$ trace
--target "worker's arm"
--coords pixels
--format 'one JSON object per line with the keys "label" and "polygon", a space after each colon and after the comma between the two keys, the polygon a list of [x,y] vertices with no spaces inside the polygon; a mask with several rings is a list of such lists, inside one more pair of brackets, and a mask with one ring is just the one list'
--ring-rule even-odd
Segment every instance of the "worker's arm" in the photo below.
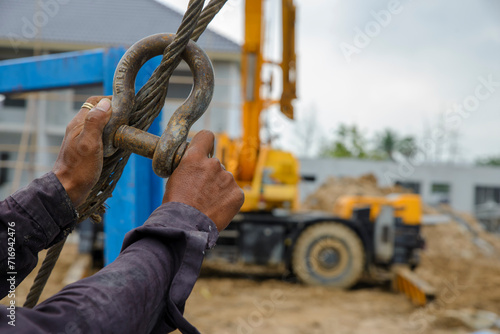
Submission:
{"label": "worker's arm", "polygon": [[[14,281],[16,286],[31,272],[38,262],[38,252],[60,241],[73,230],[77,217],[75,208],[85,200],[99,176],[102,166],[102,131],[110,116],[110,104],[101,105],[93,110],[82,108],[67,127],[62,147],[53,171],[34,181],[5,200],[0,202],[0,299],[8,294]],[[102,97],[91,97],[86,101],[95,105],[100,101]],[[104,100],[105,104],[110,100]]]}
{"label": "worker's arm", "polygon": [[[180,164],[168,182],[162,206],[154,212],[145,225],[129,233],[125,239],[123,249],[117,260],[93,276],[68,286],[59,293],[31,310],[19,308],[15,311],[15,327],[8,325],[12,311],[0,306],[0,318],[5,319],[0,325],[1,332],[30,333],[78,332],[83,333],[133,333],[164,332],[178,327],[183,333],[194,333],[198,332],[182,316],[185,302],[190,293],[198,275],[205,249],[214,245],[218,231],[224,229],[243,204],[243,194],[231,174],[225,171],[218,160],[208,157],[213,149],[213,133],[201,132],[193,139]],[[75,156],[75,140],[66,140],[68,130],[58,160],[63,163],[53,171],[67,191],[72,202],[85,200],[81,193],[87,193],[94,184],[80,185],[71,178],[82,164]],[[100,139],[100,131],[94,131],[94,137]],[[83,125],[80,133],[86,132]]]}
{"label": "worker's arm", "polygon": [[[198,276],[205,250],[214,245],[219,231],[225,228],[244,202],[243,194],[231,174],[225,171],[218,160],[208,157],[213,147],[213,133],[204,131],[195,136],[179,166],[168,181],[163,203],[150,217],[144,225],[127,234],[121,253],[117,259],[95,275],[65,287],[62,291],[31,310],[21,308],[16,310],[16,333],[57,333],[66,331],[85,333],[163,333],[178,328],[184,333],[198,333],[183,317],[184,306]],[[0,310],[0,318],[7,319],[8,311],[5,307]],[[6,321],[0,324],[0,329],[10,329]]]}
{"label": "worker's arm", "polygon": [[6,296],[11,289],[11,282],[9,278],[14,277],[15,287],[31,272],[36,265],[38,258],[38,252],[58,242],[74,228],[76,220],[76,213],[70,199],[54,174],[49,173],[33,181],[30,185],[18,191],[0,203],[0,298]]}
{"label": "worker's arm", "polygon": [[0,332],[27,333],[102,333],[166,333],[180,327],[183,333],[197,333],[196,329],[189,324],[183,317],[184,304],[191,291],[198,276],[205,249],[216,241],[217,229],[213,222],[196,209],[181,203],[170,202],[162,205],[153,213],[144,226],[134,230],[126,236],[122,251],[116,260],[91,277],[83,279],[66,287],[60,292],[32,309],[18,308],[15,314],[15,327],[8,326],[8,310],[4,307],[0,308]]}

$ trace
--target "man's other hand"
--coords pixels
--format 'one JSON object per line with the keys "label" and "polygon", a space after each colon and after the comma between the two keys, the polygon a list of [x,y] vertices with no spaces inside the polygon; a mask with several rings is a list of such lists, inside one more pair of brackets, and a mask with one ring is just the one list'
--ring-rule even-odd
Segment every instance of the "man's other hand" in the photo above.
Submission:
{"label": "man's other hand", "polygon": [[209,131],[201,131],[193,138],[184,155],[178,167],[177,167],[167,183],[165,194],[163,199],[163,203],[170,202],[180,202],[191,206],[197,209],[209,217],[215,224],[220,232],[229,224],[232,219],[238,212],[244,201],[244,196],[243,192],[236,182],[232,174],[226,171],[218,159],[210,157],[214,149],[214,134]]}
{"label": "man's other hand", "polygon": [[65,136],[58,157],[52,170],[59,180],[65,189],[76,208],[85,201],[95,183],[97,182],[101,172],[103,163],[103,152],[102,133],[111,116],[111,100],[102,96],[89,97],[86,102],[90,103],[96,107],[91,110],[86,108],[82,108],[67,126]]}

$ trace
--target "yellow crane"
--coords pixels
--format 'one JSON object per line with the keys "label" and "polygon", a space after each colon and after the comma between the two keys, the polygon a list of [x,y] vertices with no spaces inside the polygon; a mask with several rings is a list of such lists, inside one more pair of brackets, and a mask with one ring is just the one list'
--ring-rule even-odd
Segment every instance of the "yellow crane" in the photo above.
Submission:
{"label": "yellow crane", "polygon": [[[232,172],[235,178],[244,191],[246,199],[242,211],[268,210],[281,207],[296,208],[298,204],[298,198],[297,185],[299,181],[298,172],[298,163],[291,153],[274,149],[261,143],[259,132],[261,128],[260,119],[261,112],[274,104],[279,104],[282,113],[292,120],[294,115],[292,102],[296,97],[296,65],[295,42],[295,6],[292,0],[282,0],[282,61],[278,63],[265,59],[263,55],[264,39],[263,0],[247,0],[245,4],[245,36],[242,51],[241,71],[243,104],[242,119],[242,129],[243,134],[241,140],[231,140],[225,135],[218,135],[217,155],[228,170]],[[264,64],[278,65],[282,71],[282,92],[280,100],[270,100],[264,97],[264,87],[273,85],[268,82],[264,82],[262,71]]]}
{"label": "yellow crane", "polygon": [[[216,155],[232,174],[245,193],[245,202],[240,212],[226,230],[221,232],[217,247],[208,254],[207,258],[224,258],[234,262],[265,265],[284,265],[302,281],[309,284],[326,285],[347,288],[355,284],[363,277],[379,278],[393,276],[396,288],[408,294],[414,302],[421,305],[434,295],[432,289],[413,274],[410,269],[416,267],[419,261],[418,253],[423,244],[420,234],[421,203],[418,195],[403,195],[393,198],[363,197],[344,197],[330,213],[298,213],[298,185],[300,180],[298,160],[289,152],[275,149],[260,141],[260,118],[262,111],[275,104],[279,104],[281,112],[292,120],[294,116],[293,101],[296,97],[295,8],[293,0],[281,0],[282,15],[282,58],[279,63],[264,59],[263,51],[265,31],[263,4],[265,0],[245,0],[245,36],[242,52],[241,70],[243,103],[242,112],[242,139],[230,139],[225,133],[217,136]],[[267,64],[281,67],[282,98],[275,100],[265,97],[264,87],[273,85],[263,79],[263,67]],[[275,209],[284,209],[277,213]],[[387,275],[379,275],[385,271]]]}

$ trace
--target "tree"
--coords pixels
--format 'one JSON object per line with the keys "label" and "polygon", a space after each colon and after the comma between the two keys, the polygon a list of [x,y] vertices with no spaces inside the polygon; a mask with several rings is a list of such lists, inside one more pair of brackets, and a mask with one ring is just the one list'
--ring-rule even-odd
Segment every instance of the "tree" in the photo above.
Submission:
{"label": "tree", "polygon": [[332,143],[323,147],[320,154],[323,157],[346,158],[352,158],[376,160],[387,160],[396,161],[403,157],[407,159],[414,156],[417,152],[418,147],[416,139],[412,136],[406,136],[402,137],[395,131],[388,128],[375,135],[371,143],[367,140],[356,125],[349,126],[344,124],[340,124],[335,132],[335,137]]}
{"label": "tree", "polygon": [[390,129],[385,129],[382,133],[377,136],[377,147],[381,152],[385,153],[390,160],[395,161],[394,154],[397,148],[399,139],[397,133]]}
{"label": "tree", "polygon": [[418,147],[415,138],[411,136],[407,136],[397,142],[397,151],[407,159],[412,157],[416,154]]}
{"label": "tree", "polygon": [[417,146],[416,139],[411,136],[406,136],[401,138],[397,132],[393,130],[388,128],[382,132],[377,135],[375,140],[376,144],[376,148],[372,155],[395,161],[396,161],[398,154],[403,156],[405,158],[409,158],[415,155],[417,151]]}
{"label": "tree", "polygon": [[325,157],[345,158],[348,157],[364,159],[368,158],[368,151],[366,147],[366,140],[359,130],[356,125],[349,126],[341,123],[335,132],[335,138],[332,144],[324,146],[321,151],[320,156]]}
{"label": "tree", "polygon": [[298,118],[294,121],[294,135],[292,139],[292,143],[295,147],[298,156],[307,158],[314,156],[317,149],[318,144],[321,140],[322,135],[321,132],[321,128],[318,124],[316,114],[317,114],[315,105],[313,104],[308,106],[307,110],[300,110],[301,112],[297,114]]}
{"label": "tree", "polygon": [[487,157],[479,159],[476,160],[476,165],[483,166],[500,166],[500,156],[489,156],[491,157]]}

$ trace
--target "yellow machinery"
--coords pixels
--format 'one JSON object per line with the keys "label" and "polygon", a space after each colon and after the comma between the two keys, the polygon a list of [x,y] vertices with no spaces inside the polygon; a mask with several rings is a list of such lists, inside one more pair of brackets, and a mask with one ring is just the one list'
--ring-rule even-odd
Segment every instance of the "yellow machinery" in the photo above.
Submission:
{"label": "yellow machinery", "polygon": [[407,225],[417,225],[421,224],[422,212],[421,196],[414,194],[394,194],[386,197],[376,196],[341,196],[336,202],[333,211],[339,218],[350,219],[353,215],[354,210],[365,207],[370,207],[370,220],[375,221],[384,206],[391,206],[394,210],[394,216],[401,219],[402,222]]}
{"label": "yellow machinery", "polygon": [[364,225],[366,231],[372,231],[372,238],[373,266],[384,266],[392,272],[393,289],[404,293],[411,299],[414,304],[422,306],[435,298],[435,289],[410,270],[419,264],[418,250],[423,247],[423,240],[420,235],[420,227],[422,219],[422,209],[421,196],[414,194],[393,194],[388,196],[363,196],[347,195],[339,197],[333,209],[334,214],[340,218],[347,220],[354,219]]}
{"label": "yellow machinery", "polygon": [[[243,108],[243,135],[241,139],[230,139],[225,133],[217,136],[216,155],[232,174],[245,193],[245,202],[240,212],[226,230],[221,232],[217,247],[206,256],[208,260],[215,258],[248,264],[269,265],[284,265],[304,283],[324,285],[347,288],[352,286],[365,276],[379,276],[372,273],[383,271],[389,272],[396,264],[414,267],[418,264],[418,252],[422,245],[420,234],[421,208],[420,197],[416,195],[402,195],[394,197],[343,197],[336,207],[338,215],[323,213],[297,213],[298,203],[299,163],[291,153],[274,149],[260,141],[260,116],[262,111],[272,105],[279,104],[282,113],[292,119],[294,115],[292,101],[296,98],[295,39],[294,25],[295,19],[295,6],[292,0],[282,0],[282,59],[279,64],[263,58],[263,43],[264,29],[263,0],[245,0],[245,36],[241,65]],[[273,83],[263,81],[262,69],[265,64],[269,66],[279,66],[282,70],[282,94],[279,100],[266,99],[264,89]],[[399,279],[395,286],[410,287],[416,296],[413,300],[426,301],[426,296],[412,283],[408,283],[407,271],[400,270],[393,276]]]}
{"label": "yellow machinery", "polygon": [[216,155],[226,167],[227,170],[233,173],[238,183],[245,193],[245,201],[240,212],[265,211],[270,211],[277,208],[283,208],[294,209],[298,207],[298,191],[297,187],[299,180],[299,165],[297,160],[291,153],[279,150],[272,149],[268,146],[263,145],[256,153],[258,153],[253,176],[249,181],[243,180],[239,177],[238,168],[247,164],[242,164],[236,159],[241,151],[241,144],[236,141],[230,139],[225,135],[218,135]]}
{"label": "yellow machinery", "polygon": [[[292,101],[296,98],[295,7],[292,0],[282,0],[282,61],[278,63],[264,59],[263,52],[264,40],[263,0],[247,0],[245,4],[245,36],[243,48],[241,68],[243,106],[243,113],[242,117],[243,133],[241,140],[231,140],[225,135],[219,135],[217,139],[217,148],[216,155],[232,174],[245,193],[245,202],[242,208],[242,212],[269,210],[282,207],[293,209],[297,208],[298,201],[297,185],[299,181],[299,167],[298,162],[291,153],[274,149],[261,143],[259,134],[261,127],[260,120],[261,112],[274,104],[279,104],[283,114],[293,120],[293,108]],[[280,100],[271,100],[264,97],[264,88],[273,84],[263,80],[262,69],[265,64],[279,66],[282,71],[282,92]]]}

